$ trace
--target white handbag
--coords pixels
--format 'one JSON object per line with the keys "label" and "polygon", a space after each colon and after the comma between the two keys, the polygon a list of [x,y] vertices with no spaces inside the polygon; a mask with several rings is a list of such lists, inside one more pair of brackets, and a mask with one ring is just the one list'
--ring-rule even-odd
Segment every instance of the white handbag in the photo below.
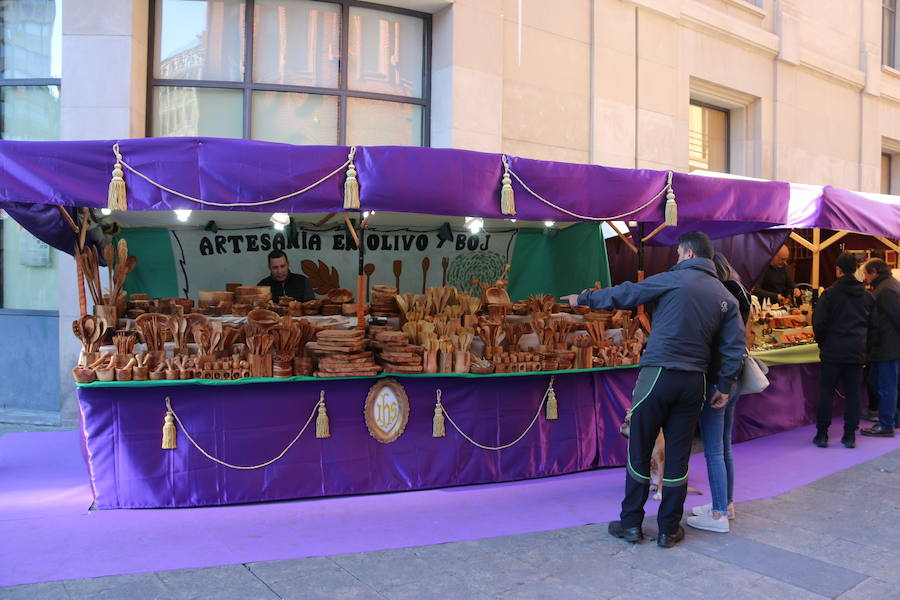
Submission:
{"label": "white handbag", "polygon": [[766,389],[770,383],[766,375],[768,372],[768,367],[760,360],[747,353],[744,357],[741,379],[741,394],[759,393]]}

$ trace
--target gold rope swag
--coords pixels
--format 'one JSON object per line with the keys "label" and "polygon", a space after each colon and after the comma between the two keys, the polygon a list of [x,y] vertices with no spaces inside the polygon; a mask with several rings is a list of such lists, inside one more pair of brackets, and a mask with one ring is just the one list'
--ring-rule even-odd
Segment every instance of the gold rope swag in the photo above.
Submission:
{"label": "gold rope swag", "polygon": [[319,401],[314,405],[310,415],[301,429],[285,448],[275,457],[263,463],[245,466],[232,464],[219,459],[211,455],[194,440],[173,408],[169,397],[165,398],[166,409],[165,422],[163,429],[163,449],[175,449],[175,423],[180,427],[185,436],[200,453],[214,462],[233,469],[244,470],[258,469],[272,464],[282,458],[304,433],[318,413],[317,428],[322,422],[324,435],[317,435],[317,437],[329,437],[327,416],[325,412],[324,391],[321,391]]}
{"label": "gold rope swag", "polygon": [[[478,443],[461,430],[441,403],[442,390],[436,390],[436,402],[433,423],[433,437],[445,437],[444,421],[445,417],[461,436],[476,447],[486,450],[497,451],[511,447],[523,439],[533,427],[547,402],[547,420],[557,420],[556,397],[554,388],[555,374],[550,379],[549,383],[535,414],[527,428],[512,442],[498,446],[489,446]],[[551,400],[553,405],[553,411],[551,417]]]}

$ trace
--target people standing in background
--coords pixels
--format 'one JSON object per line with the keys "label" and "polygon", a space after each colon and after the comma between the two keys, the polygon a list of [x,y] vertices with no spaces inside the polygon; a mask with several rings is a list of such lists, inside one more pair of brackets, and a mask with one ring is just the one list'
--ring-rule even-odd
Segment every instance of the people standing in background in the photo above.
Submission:
{"label": "people standing in background", "polygon": [[687,490],[687,472],[693,436],[701,407],[706,400],[706,376],[715,347],[722,355],[721,365],[716,377],[716,391],[712,399],[714,406],[725,406],[741,367],[746,341],[736,301],[717,278],[713,261],[714,250],[708,235],[695,231],[680,236],[678,246],[678,263],[668,271],[650,277],[639,283],[628,282],[609,288],[564,297],[572,306],[583,305],[598,309],[634,308],[644,303],[653,303],[653,329],[645,350],[633,395],[625,490],[620,519],[609,524],[608,533],[635,544],[643,539],[644,505],[649,495],[651,454],[661,427],[666,441],[666,458],[662,480],[663,492],[657,518],[659,531],[657,546],[671,548],[684,538],[684,529],[680,526]]}
{"label": "people standing in background", "polygon": [[859,423],[859,395],[863,369],[868,349],[875,339],[875,300],[856,277],[857,260],[853,254],[844,252],[837,259],[838,280],[821,295],[813,315],[814,335],[820,351],[821,369],[817,415],[817,431],[812,443],[821,448],[828,447],[828,430],[832,420],[833,397],[839,382],[843,384],[845,399],[844,432],[840,442],[847,448],[855,448],[855,433]]}
{"label": "people standing in background", "polygon": [[783,245],[771,260],[764,274],[761,282],[753,292],[760,300],[768,299],[773,303],[784,304],[794,297],[799,297],[801,294],[789,272],[787,266],[790,259],[790,251],[787,245]]}
{"label": "people standing in background", "polygon": [[[700,416],[700,427],[712,498],[712,502],[692,509],[693,516],[688,517],[687,524],[697,529],[725,533],[730,531],[729,519],[734,519],[733,495],[734,489],[734,468],[732,452],[732,437],[735,406],[741,391],[739,378],[728,395],[728,403],[724,406],[714,408],[710,402],[704,403]],[[737,300],[742,324],[745,330],[750,317],[751,303],[749,295],[739,281],[739,277],[725,257],[717,253],[713,258],[717,276],[724,286]],[[711,360],[709,382],[713,382],[722,359],[717,353]],[[716,386],[709,383],[706,396],[711,400],[715,396]]]}
{"label": "people standing in background", "polygon": [[890,267],[882,259],[871,259],[865,265],[865,282],[872,286],[876,312],[877,334],[870,354],[872,375],[878,396],[879,422],[872,427],[860,431],[863,435],[877,437],[894,437],[894,430],[898,425],[898,377],[900,377],[900,282],[892,276]]}

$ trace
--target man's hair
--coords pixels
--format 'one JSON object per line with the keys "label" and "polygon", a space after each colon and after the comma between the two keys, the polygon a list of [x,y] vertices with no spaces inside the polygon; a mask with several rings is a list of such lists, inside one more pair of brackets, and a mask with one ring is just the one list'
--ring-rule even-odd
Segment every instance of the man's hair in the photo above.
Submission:
{"label": "man's hair", "polygon": [[268,261],[272,261],[270,260],[284,257],[287,262],[287,256],[284,250],[276,249],[271,251],[268,255]]}
{"label": "man's hair", "polygon": [[884,261],[880,259],[870,259],[865,265],[865,271],[869,273],[876,272],[878,276],[889,275],[891,272],[889,265]]}
{"label": "man's hair", "polygon": [[852,274],[856,271],[858,264],[857,258],[854,254],[847,252],[842,252],[837,259],[837,267],[845,274]]}
{"label": "man's hair", "polygon": [[692,231],[684,234],[678,239],[678,246],[693,251],[696,257],[712,259],[715,253],[711,240],[706,234],[700,231]]}

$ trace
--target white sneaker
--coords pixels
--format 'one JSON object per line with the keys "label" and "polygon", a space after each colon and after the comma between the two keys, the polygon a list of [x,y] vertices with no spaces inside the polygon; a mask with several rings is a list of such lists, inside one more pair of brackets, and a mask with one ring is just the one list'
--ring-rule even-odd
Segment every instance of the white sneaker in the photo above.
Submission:
{"label": "white sneaker", "polygon": [[711,512],[703,515],[688,517],[687,524],[692,527],[703,530],[722,533],[728,533],[730,530],[728,519],[723,516],[718,519],[714,519]]}
{"label": "white sneaker", "polygon": [[[691,509],[692,514],[695,516],[702,516],[708,514],[712,512],[712,503],[698,506]],[[735,519],[735,512],[733,502],[728,505],[728,519],[732,520]]]}

